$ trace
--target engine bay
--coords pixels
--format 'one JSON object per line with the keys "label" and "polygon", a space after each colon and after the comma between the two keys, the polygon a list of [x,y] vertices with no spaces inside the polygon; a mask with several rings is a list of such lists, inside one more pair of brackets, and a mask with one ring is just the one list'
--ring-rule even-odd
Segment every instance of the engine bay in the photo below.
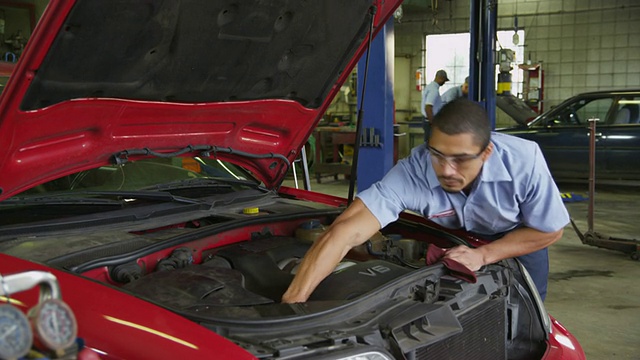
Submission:
{"label": "engine bay", "polygon": [[[474,283],[455,277],[441,263],[425,264],[426,246],[451,247],[467,241],[443,230],[406,219],[399,220],[373,236],[364,244],[352,249],[303,304],[282,304],[281,298],[291,282],[305,253],[340,213],[340,209],[324,207],[306,208],[300,202],[280,199],[269,206],[261,206],[260,215],[242,215],[242,208],[230,208],[200,217],[188,216],[186,221],[168,222],[164,218],[152,219],[144,227],[127,225],[97,229],[90,233],[60,233],[47,238],[21,237],[6,243],[3,252],[19,255],[29,250],[29,258],[103,283],[183,316],[231,339],[256,355],[263,353],[272,354],[317,346],[321,348],[340,343],[373,345],[387,348],[397,346],[398,353],[418,355],[421,350],[444,354],[452,343],[464,350],[466,344],[474,344],[473,348],[484,348],[482,343],[473,343],[490,323],[493,349],[503,349],[505,355],[496,358],[520,358],[543,349],[544,330],[539,323],[539,314],[531,312],[532,300],[521,285],[524,281],[514,261],[487,266],[475,272],[478,281]],[[56,240],[61,252],[52,254],[47,245]]]}
{"label": "engine bay", "polygon": [[[184,310],[200,306],[241,306],[277,303],[293,278],[299,262],[309,248],[309,244],[294,237],[275,236],[256,242],[245,242],[228,246],[211,251],[203,260],[202,264],[193,264],[171,271],[158,271],[146,276],[143,281],[135,281],[122,286],[127,290],[171,307]],[[411,269],[381,259],[372,259],[361,261],[346,259],[317,287],[309,301],[350,300],[367,293],[389,281],[407,274]]]}

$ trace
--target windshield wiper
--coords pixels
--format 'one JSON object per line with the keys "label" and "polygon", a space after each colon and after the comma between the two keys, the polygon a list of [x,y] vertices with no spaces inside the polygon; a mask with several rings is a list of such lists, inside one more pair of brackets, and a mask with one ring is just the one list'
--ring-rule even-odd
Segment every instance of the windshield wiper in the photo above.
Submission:
{"label": "windshield wiper", "polygon": [[172,182],[144,187],[143,190],[158,190],[162,191],[203,187],[226,188],[231,189],[233,185],[240,185],[252,188],[259,188],[260,184],[253,181],[233,178],[212,178],[197,178],[174,181]]}
{"label": "windshield wiper", "polygon": [[182,155],[193,152],[198,152],[202,156],[206,158],[213,157],[215,158],[217,153],[231,154],[253,159],[278,159],[285,163],[287,168],[290,168],[291,164],[287,157],[281,154],[268,153],[264,154],[255,154],[233,149],[230,147],[222,147],[207,145],[190,145],[171,153],[162,153],[154,151],[148,148],[124,150],[114,154],[112,158],[113,163],[117,165],[121,165],[129,161],[129,156],[134,155],[150,155],[161,158],[168,158]]}
{"label": "windshield wiper", "polygon": [[87,191],[86,194],[106,196],[116,196],[122,198],[126,201],[129,200],[153,200],[167,202],[174,202],[192,204],[202,204],[207,203],[204,201],[170,194],[166,192],[148,191]]}
{"label": "windshield wiper", "polygon": [[[39,196],[11,197],[0,202],[0,206],[11,205],[118,205],[118,206],[122,205],[122,201],[118,200],[99,198],[88,198],[84,197],[78,198],[67,195],[42,195]],[[72,194],[76,195],[77,193]]]}
{"label": "windshield wiper", "polygon": [[[132,200],[147,200],[167,202],[174,202],[190,204],[204,204],[204,201],[173,195],[167,192],[147,191],[80,191],[72,193],[51,195],[36,196],[16,197],[10,198],[0,202],[0,205],[33,205],[42,204],[46,205],[63,204],[67,205],[71,204],[76,205],[121,205],[125,202]],[[94,195],[99,197],[77,197],[79,195]],[[118,199],[102,198],[100,197],[116,197]]]}

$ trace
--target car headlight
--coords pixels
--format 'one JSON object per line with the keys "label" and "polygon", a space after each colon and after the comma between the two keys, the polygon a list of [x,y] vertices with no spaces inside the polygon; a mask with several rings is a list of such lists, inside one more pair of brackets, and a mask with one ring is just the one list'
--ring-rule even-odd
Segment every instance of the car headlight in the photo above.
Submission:
{"label": "car headlight", "polygon": [[375,346],[370,346],[354,345],[352,344],[346,348],[325,352],[321,355],[310,357],[308,356],[304,359],[323,360],[394,360],[394,357],[383,348]]}

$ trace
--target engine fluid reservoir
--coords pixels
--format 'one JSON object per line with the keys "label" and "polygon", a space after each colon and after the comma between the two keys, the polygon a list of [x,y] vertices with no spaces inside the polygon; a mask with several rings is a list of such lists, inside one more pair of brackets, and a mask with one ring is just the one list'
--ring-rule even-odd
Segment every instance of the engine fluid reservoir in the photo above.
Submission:
{"label": "engine fluid reservoir", "polygon": [[393,246],[399,247],[402,251],[402,256],[405,261],[416,261],[423,257],[423,246],[417,241],[413,239],[403,238],[397,234],[388,235],[389,239],[393,241]]}
{"label": "engine fluid reservoir", "polygon": [[302,242],[307,243],[312,243],[319,238],[326,229],[324,225],[318,220],[314,219],[303,223],[295,230],[295,237]]}

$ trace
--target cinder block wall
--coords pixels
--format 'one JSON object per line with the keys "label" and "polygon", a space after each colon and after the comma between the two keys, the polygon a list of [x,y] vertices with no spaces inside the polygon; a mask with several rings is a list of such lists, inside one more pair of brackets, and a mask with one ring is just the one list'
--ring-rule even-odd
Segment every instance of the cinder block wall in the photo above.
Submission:
{"label": "cinder block wall", "polygon": [[[565,99],[580,92],[621,88],[640,88],[640,0],[498,0],[498,30],[510,30],[514,28],[514,15],[518,15],[518,27],[525,29],[525,59],[543,63],[544,73],[544,108],[548,109]],[[425,35],[468,32],[470,7],[469,0],[437,1],[439,7],[435,12],[430,8],[422,8],[415,12],[406,11],[401,21],[395,23],[396,57],[410,58],[410,68],[405,71],[414,82],[415,71],[421,66]],[[410,104],[414,112],[419,114],[420,96],[419,91],[411,91],[409,101],[400,100],[395,103]],[[505,124],[504,114],[498,112],[497,127]],[[426,74],[429,82],[432,75]]]}

